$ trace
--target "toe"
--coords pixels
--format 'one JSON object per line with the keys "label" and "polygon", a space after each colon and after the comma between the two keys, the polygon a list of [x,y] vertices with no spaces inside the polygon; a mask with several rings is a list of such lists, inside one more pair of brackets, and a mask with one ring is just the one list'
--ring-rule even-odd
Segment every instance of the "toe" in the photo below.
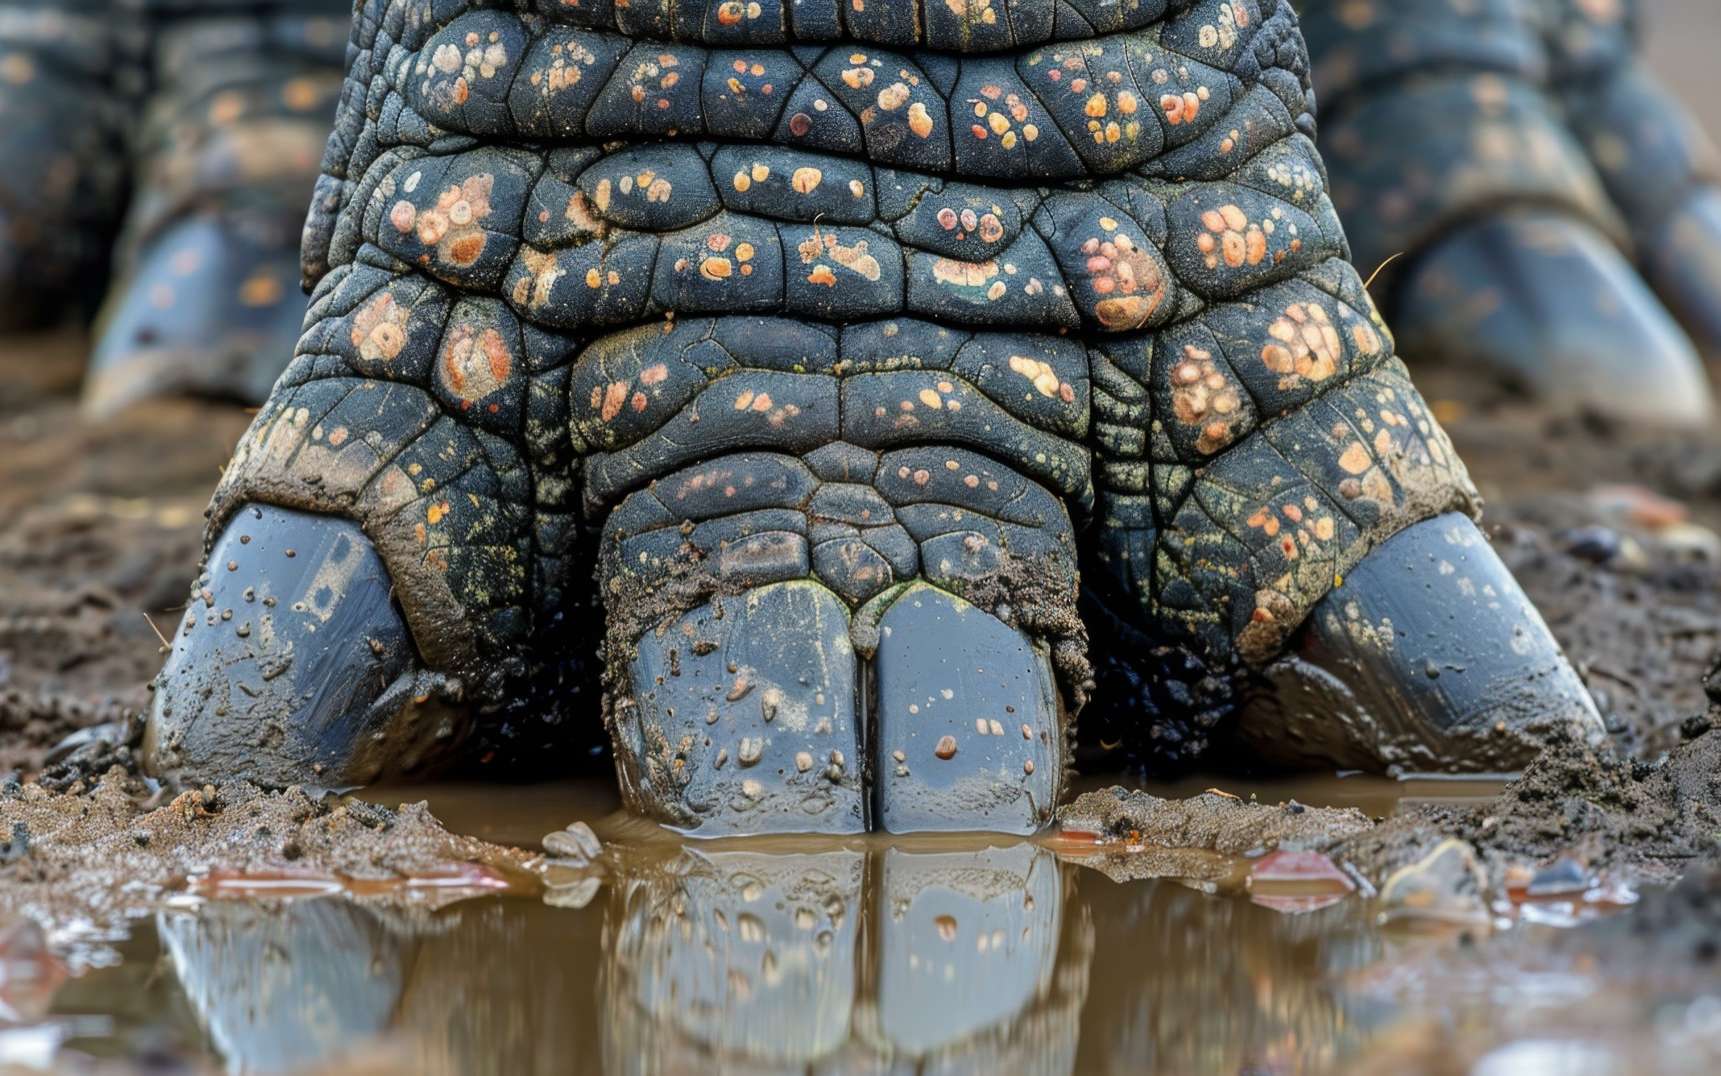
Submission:
{"label": "toe", "polygon": [[976,830],[1031,834],[1047,823],[1061,791],[1064,747],[1059,697],[1049,655],[1022,632],[945,591],[923,583],[913,585],[894,598],[880,620],[873,704],[878,749],[877,820],[881,829],[896,833],[935,830]]}
{"label": "toe", "polygon": [[1285,655],[1264,670],[1271,692],[1250,702],[1239,721],[1239,733],[1256,755],[1273,761],[1373,770],[1480,772],[1517,770],[1554,736],[1572,734],[1596,742],[1606,735],[1593,701],[1541,617],[1473,522],[1464,515],[1448,514],[1411,526],[1372,551],[1314,610]]}
{"label": "toe", "polygon": [[628,670],[629,695],[617,702],[613,728],[620,779],[628,802],[651,817],[701,836],[770,832],[854,833],[866,830],[863,751],[855,687],[858,673],[846,609],[830,591],[813,581],[794,581],[757,588],[738,600],[717,599],[638,639]]}
{"label": "toe", "polygon": [[267,785],[307,784],[340,787],[367,783],[386,773],[412,772],[426,767],[452,747],[459,724],[443,711],[438,678],[422,670],[383,563],[360,529],[350,521],[252,504],[241,509],[217,539],[159,677],[145,739],[146,763],[152,772],[192,781],[245,778]]}
{"label": "toe", "polygon": [[1412,362],[1456,362],[1472,365],[1526,389],[1555,409],[1590,410],[1615,417],[1669,426],[1687,426],[1704,422],[1714,411],[1710,387],[1691,343],[1634,270],[1601,234],[1571,217],[1538,210],[1491,217],[1456,232],[1418,259],[1394,297],[1393,319],[1400,350]]}
{"label": "toe", "polygon": [[291,355],[303,320],[306,300],[297,285],[298,261],[294,251],[261,245],[211,215],[182,220],[146,246],[125,282],[116,288],[101,318],[82,405],[88,415],[103,417],[141,400],[170,395],[192,395],[254,403],[262,400]]}

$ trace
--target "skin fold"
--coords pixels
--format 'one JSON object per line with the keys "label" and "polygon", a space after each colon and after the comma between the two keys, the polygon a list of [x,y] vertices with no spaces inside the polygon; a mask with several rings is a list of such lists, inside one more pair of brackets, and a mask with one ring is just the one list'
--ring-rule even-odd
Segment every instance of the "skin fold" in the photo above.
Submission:
{"label": "skin fold", "polygon": [[[695,833],[1039,828],[1062,793],[1082,709],[1146,759],[1189,761],[1283,692],[1269,672],[1318,609],[1370,627],[1302,659],[1362,709],[1402,715],[1391,730],[1349,723],[1344,757],[1445,768],[1525,758],[1550,725],[1600,726],[1582,685],[1472,523],[1477,496],[1352,266],[1316,148],[1307,56],[1289,3],[801,5],[644,3],[494,8],[375,0],[358,11],[343,97],[307,226],[303,266],[314,297],[295,356],[237,450],[210,507],[211,554],[158,686],[146,749],[157,771],[350,784],[463,759],[533,756],[553,769],[593,707],[565,686],[597,676],[624,797],[638,812]],[[1391,619],[1454,596],[1506,608],[1474,641],[1499,660],[1432,693],[1397,689],[1422,672]],[[1483,697],[1516,671],[1536,685],[1508,721]],[[1341,751],[1317,736],[1288,755],[1329,762]],[[1471,551],[1462,571],[1428,552],[1436,539]],[[1375,583],[1344,582],[1372,562]]]}

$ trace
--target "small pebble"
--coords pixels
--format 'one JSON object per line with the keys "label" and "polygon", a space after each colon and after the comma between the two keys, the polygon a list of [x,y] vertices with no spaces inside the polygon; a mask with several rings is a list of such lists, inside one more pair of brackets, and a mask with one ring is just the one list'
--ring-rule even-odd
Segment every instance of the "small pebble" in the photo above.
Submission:
{"label": "small pebble", "polygon": [[955,737],[947,734],[940,739],[935,748],[935,756],[942,760],[947,760],[953,757],[957,752],[957,743]]}
{"label": "small pebble", "polygon": [[545,850],[559,856],[589,860],[595,859],[601,852],[603,846],[587,823],[578,820],[562,830],[552,832],[542,839]]}
{"label": "small pebble", "polygon": [[1621,552],[1621,536],[1610,528],[1598,525],[1589,525],[1568,530],[1560,535],[1559,540],[1569,555],[1593,564],[1602,565],[1612,560]]}

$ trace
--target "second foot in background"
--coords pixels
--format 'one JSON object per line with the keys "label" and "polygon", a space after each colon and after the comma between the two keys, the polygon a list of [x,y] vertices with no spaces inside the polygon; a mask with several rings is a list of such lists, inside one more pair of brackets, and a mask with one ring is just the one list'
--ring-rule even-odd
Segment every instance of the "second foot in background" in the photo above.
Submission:
{"label": "second foot in background", "polygon": [[307,303],[298,285],[298,250],[304,214],[340,90],[351,5],[337,0],[0,0],[0,80],[13,90],[0,105],[0,152],[9,163],[0,185],[0,329],[27,330],[94,321],[94,351],[83,397],[87,413],[100,418],[138,401],[172,394],[260,402],[292,353]]}
{"label": "second foot in background", "polygon": [[1333,174],[1332,192],[1362,267],[1384,266],[1374,290],[1411,361],[1471,365],[1529,393],[1550,406],[1670,426],[1701,424],[1714,413],[1713,394],[1698,353],[1721,351],[1721,265],[1711,252],[1721,237],[1721,204],[1715,150],[1637,56],[1639,6],[1632,0],[1602,4],[1563,0],[1448,0],[1403,4],[1308,0],[1305,23],[1323,108],[1322,146]]}

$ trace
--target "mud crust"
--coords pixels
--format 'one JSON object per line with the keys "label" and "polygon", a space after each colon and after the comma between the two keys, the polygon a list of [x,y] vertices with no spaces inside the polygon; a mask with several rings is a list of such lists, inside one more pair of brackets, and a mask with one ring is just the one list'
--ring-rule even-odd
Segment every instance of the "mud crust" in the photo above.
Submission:
{"label": "mud crust", "polygon": [[1333,852],[1375,879],[1383,879],[1398,866],[1413,861],[1447,837],[1462,838],[1476,849],[1495,886],[1510,865],[1539,865],[1562,855],[1574,855],[1593,871],[1617,873],[1650,881],[1671,882],[1696,863],[1721,853],[1721,732],[1703,732],[1661,760],[1648,762],[1624,758],[1574,742],[1554,744],[1514,782],[1493,799],[1475,807],[1424,806],[1390,818],[1371,831],[1336,845]]}
{"label": "mud crust", "polygon": [[[74,948],[72,960],[100,958],[101,938],[123,936],[124,921],[149,912],[190,877],[215,867],[234,872],[281,873],[383,882],[452,869],[486,868],[495,875],[526,880],[530,853],[448,833],[421,802],[395,810],[308,793],[298,788],[266,793],[242,782],[188,790],[171,797],[160,788],[116,767],[92,781],[73,780],[62,793],[10,780],[0,785],[0,831],[14,835],[11,861],[0,867],[0,913],[27,916],[48,924],[89,924],[78,932],[98,941]],[[405,905],[427,903],[407,888],[380,886],[375,901]]]}

